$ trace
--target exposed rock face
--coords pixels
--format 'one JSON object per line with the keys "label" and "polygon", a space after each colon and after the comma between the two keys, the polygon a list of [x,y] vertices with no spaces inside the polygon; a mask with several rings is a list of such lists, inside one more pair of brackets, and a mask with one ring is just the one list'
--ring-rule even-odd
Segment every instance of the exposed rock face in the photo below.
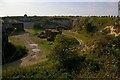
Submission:
{"label": "exposed rock face", "polygon": [[24,31],[24,23],[19,21],[15,19],[10,19],[6,18],[8,19],[3,19],[4,22],[2,24],[2,30],[4,31],[11,32],[15,31],[13,32],[18,31],[16,32],[20,31]]}
{"label": "exposed rock face", "polygon": [[114,28],[114,26],[108,26],[103,29],[106,30],[108,29],[109,32],[108,35],[114,35],[116,37],[120,35],[120,32],[117,32],[117,29]]}
{"label": "exposed rock face", "polygon": [[34,24],[34,22],[24,22],[24,27],[27,28],[33,28]]}
{"label": "exposed rock face", "polygon": [[62,17],[61,18],[51,17],[4,17],[3,20],[7,22],[8,22],[12,21],[13,23],[13,20],[17,22],[22,22],[24,24],[24,28],[33,28],[35,24],[39,24],[41,28],[42,27],[44,29],[50,29],[58,27],[64,29],[71,29],[72,27],[72,20],[70,18],[66,18]]}

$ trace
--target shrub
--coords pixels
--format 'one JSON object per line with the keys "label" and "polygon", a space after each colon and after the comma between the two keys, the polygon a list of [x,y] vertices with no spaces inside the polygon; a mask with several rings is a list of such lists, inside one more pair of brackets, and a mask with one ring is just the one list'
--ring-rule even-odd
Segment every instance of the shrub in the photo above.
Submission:
{"label": "shrub", "polygon": [[55,60],[53,61],[58,61],[58,62],[61,67],[62,68],[70,72],[73,71],[77,71],[78,68],[80,63],[80,56],[78,54],[78,50],[77,46],[73,45],[76,44],[77,41],[73,38],[62,35],[59,35],[57,36],[55,42],[56,40],[56,43],[53,48],[53,51],[50,55],[50,59]]}
{"label": "shrub", "polygon": [[100,70],[99,64],[97,62],[93,61],[90,63],[89,70],[92,72],[96,72]]}
{"label": "shrub", "polygon": [[89,23],[85,26],[86,31],[89,32],[93,32],[93,33],[97,31],[97,27],[92,25],[93,24]]}
{"label": "shrub", "polygon": [[70,37],[63,35],[57,35],[55,41],[56,42],[64,45],[75,46],[79,44],[78,40],[72,37]]}

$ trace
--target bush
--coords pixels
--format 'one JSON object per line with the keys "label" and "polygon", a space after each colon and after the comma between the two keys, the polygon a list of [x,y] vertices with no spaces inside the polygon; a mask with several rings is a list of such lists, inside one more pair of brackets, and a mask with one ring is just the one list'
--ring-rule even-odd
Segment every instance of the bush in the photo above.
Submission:
{"label": "bush", "polygon": [[100,70],[100,67],[98,63],[92,60],[87,61],[89,62],[89,66],[88,67],[90,72],[96,72]]}
{"label": "bush", "polygon": [[75,46],[79,44],[78,40],[72,37],[70,37],[63,35],[57,35],[55,41],[56,42],[64,45]]}
{"label": "bush", "polygon": [[92,25],[93,24],[89,23],[85,26],[86,31],[89,32],[93,32],[93,33],[97,31],[97,27]]}
{"label": "bush", "polygon": [[50,55],[50,59],[51,59],[58,62],[61,68],[65,69],[65,70],[70,72],[75,71],[77,71],[78,67],[79,69],[80,61],[80,56],[78,54],[78,50],[77,46],[73,45],[76,44],[77,41],[73,38],[62,35],[59,35],[57,36],[55,42],[56,40],[56,44],[54,46],[52,51],[53,51]]}

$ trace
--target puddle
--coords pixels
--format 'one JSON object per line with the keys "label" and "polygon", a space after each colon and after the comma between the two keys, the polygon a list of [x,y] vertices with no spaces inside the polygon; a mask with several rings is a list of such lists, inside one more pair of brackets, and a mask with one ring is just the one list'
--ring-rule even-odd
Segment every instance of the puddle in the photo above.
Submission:
{"label": "puddle", "polygon": [[31,47],[37,47],[39,45],[37,44],[30,44]]}
{"label": "puddle", "polygon": [[33,52],[40,52],[40,49],[32,49]]}

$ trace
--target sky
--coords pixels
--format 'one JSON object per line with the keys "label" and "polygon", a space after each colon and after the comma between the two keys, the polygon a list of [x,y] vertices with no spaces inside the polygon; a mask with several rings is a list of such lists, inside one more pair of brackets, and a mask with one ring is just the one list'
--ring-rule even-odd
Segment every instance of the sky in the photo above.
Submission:
{"label": "sky", "polygon": [[42,16],[56,16],[54,15],[59,16],[99,16],[106,15],[104,16],[109,15],[116,15],[114,16],[118,15],[118,0],[0,0],[0,17],[7,16],[24,16],[22,15],[27,14],[29,16],[35,16],[33,15]]}
{"label": "sky", "polygon": [[1,2],[118,2],[120,0],[1,0]]}

